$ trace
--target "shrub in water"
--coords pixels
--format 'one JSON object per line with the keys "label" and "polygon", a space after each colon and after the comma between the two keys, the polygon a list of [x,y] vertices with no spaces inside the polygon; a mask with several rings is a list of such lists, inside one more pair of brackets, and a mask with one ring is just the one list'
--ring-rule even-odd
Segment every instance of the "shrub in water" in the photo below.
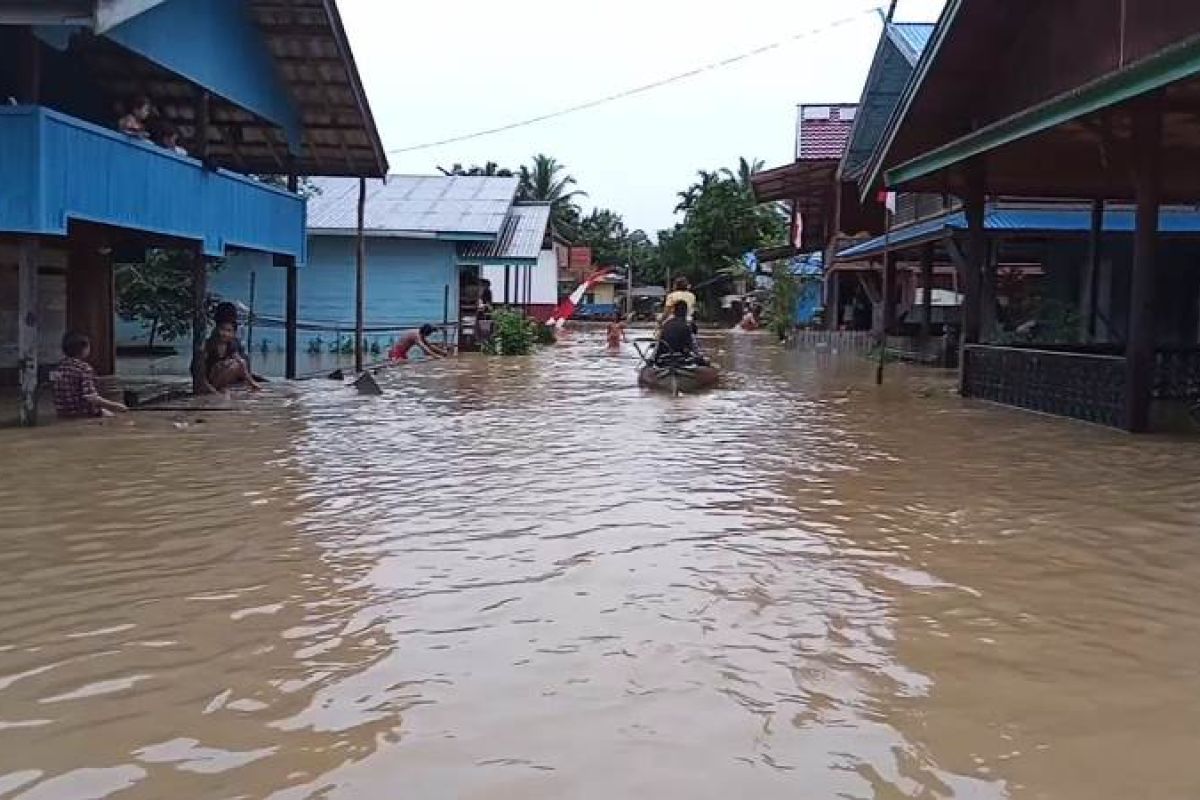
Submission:
{"label": "shrub in water", "polygon": [[492,335],[485,345],[485,352],[494,355],[525,355],[531,352],[537,341],[538,334],[536,321],[528,319],[521,312],[504,309],[499,309],[494,313]]}

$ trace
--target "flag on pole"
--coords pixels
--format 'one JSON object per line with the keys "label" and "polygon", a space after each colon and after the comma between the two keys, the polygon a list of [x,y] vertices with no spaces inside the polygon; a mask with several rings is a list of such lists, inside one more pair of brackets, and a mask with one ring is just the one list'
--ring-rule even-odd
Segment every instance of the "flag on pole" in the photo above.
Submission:
{"label": "flag on pole", "polygon": [[560,328],[570,319],[583,297],[592,287],[612,274],[610,270],[600,270],[592,275],[576,288],[567,298],[562,301],[552,316],[548,319],[546,324]]}
{"label": "flag on pole", "polygon": [[877,200],[884,205],[888,212],[892,214],[896,214],[897,202],[897,192],[890,191],[886,190],[880,190],[877,196]]}

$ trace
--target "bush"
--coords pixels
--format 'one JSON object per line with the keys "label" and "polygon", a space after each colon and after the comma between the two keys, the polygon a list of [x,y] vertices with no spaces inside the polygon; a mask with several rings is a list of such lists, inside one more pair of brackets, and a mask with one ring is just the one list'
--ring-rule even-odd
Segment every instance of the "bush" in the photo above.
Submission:
{"label": "bush", "polygon": [[492,355],[528,355],[539,342],[540,335],[538,328],[543,326],[519,312],[505,309],[499,309],[494,313],[492,334],[484,346],[485,352]]}

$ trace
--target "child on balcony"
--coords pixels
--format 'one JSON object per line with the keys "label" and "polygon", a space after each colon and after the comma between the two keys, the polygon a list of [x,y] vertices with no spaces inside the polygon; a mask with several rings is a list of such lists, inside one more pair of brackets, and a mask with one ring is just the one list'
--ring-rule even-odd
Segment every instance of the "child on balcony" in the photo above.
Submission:
{"label": "child on balcony", "polygon": [[150,139],[148,123],[153,111],[149,98],[145,96],[138,96],[133,102],[130,110],[118,120],[118,130],[127,135],[142,139]]}

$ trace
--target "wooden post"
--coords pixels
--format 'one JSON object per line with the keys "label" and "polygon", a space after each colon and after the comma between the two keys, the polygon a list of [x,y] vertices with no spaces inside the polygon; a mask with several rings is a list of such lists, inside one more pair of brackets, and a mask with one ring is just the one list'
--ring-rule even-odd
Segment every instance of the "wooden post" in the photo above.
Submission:
{"label": "wooden post", "polygon": [[981,334],[981,287],[984,269],[988,255],[988,245],[985,226],[985,215],[984,174],[980,165],[974,164],[970,167],[969,186],[964,204],[968,226],[967,245],[967,264],[965,286],[965,300],[963,310],[963,343],[972,344],[979,343]]}
{"label": "wooden post", "polygon": [[209,132],[211,125],[211,96],[208,90],[201,89],[197,97],[195,113],[195,132],[194,155],[203,163],[207,164],[210,154]]}
{"label": "wooden post", "polygon": [[1161,196],[1161,177],[1164,104],[1161,90],[1135,104],[1132,109],[1135,196],[1137,201],[1133,265],[1131,282],[1129,335],[1127,345],[1126,423],[1131,433],[1149,430],[1155,360],[1155,303],[1156,257]]}
{"label": "wooden post", "polygon": [[200,394],[206,390],[208,383],[205,373],[205,356],[204,349],[208,326],[207,305],[207,282],[208,260],[198,245],[191,253],[192,291],[192,363],[193,393]]}
{"label": "wooden post", "polygon": [[38,417],[37,398],[38,379],[39,307],[38,273],[40,258],[39,239],[35,236],[23,236],[19,241],[18,288],[18,350],[19,356],[18,365],[21,393],[20,423],[24,426],[36,426]]}
{"label": "wooden post", "polygon": [[1088,342],[1094,342],[1097,337],[1097,321],[1099,305],[1099,293],[1102,251],[1103,224],[1105,201],[1101,199],[1093,202],[1092,209],[1087,262],[1085,266],[1081,305],[1083,312],[1083,339]]}
{"label": "wooden post", "polygon": [[989,338],[995,330],[997,323],[997,295],[999,242],[989,240],[986,245],[986,257],[980,283],[980,306],[979,313],[981,341]]}
{"label": "wooden post", "polygon": [[365,288],[366,274],[365,225],[366,179],[360,177],[357,210],[356,246],[355,339],[354,349],[356,373],[363,371],[363,343],[365,328]]}
{"label": "wooden post", "polygon": [[252,366],[253,362],[254,340],[254,328],[256,304],[256,271],[251,270],[250,276],[249,295],[249,305],[247,323],[246,357],[248,366]]}
{"label": "wooden post", "polygon": [[920,327],[920,338],[922,352],[927,347],[931,334],[932,297],[934,281],[934,268],[935,246],[932,241],[924,245],[921,252],[921,283],[923,288],[922,305],[922,319]]}
{"label": "wooden post", "polygon": [[25,27],[21,32],[22,45],[19,60],[18,90],[21,102],[30,105],[36,105],[40,103],[41,99],[40,93],[42,68],[41,60],[41,43],[37,36],[33,27]]}
{"label": "wooden post", "polygon": [[503,304],[507,307],[510,303],[510,280],[511,266],[506,265],[504,269],[504,299]]}
{"label": "wooden post", "polygon": [[443,309],[442,343],[444,347],[448,345],[449,316],[450,296],[450,284],[444,284]]}
{"label": "wooden post", "polygon": [[[298,273],[297,258],[289,256],[283,260],[286,272],[285,307],[285,377],[291,381],[297,378],[298,312]],[[298,180],[294,168],[290,168],[287,180],[288,191],[294,194],[298,191]]]}
{"label": "wooden post", "polygon": [[897,288],[897,264],[898,256],[895,252],[889,251],[885,254],[883,270],[883,292],[882,334],[886,342],[886,337],[894,333],[896,324]]}
{"label": "wooden post", "polygon": [[841,302],[841,274],[836,271],[828,270],[826,276],[826,329],[836,331],[840,326]]}

